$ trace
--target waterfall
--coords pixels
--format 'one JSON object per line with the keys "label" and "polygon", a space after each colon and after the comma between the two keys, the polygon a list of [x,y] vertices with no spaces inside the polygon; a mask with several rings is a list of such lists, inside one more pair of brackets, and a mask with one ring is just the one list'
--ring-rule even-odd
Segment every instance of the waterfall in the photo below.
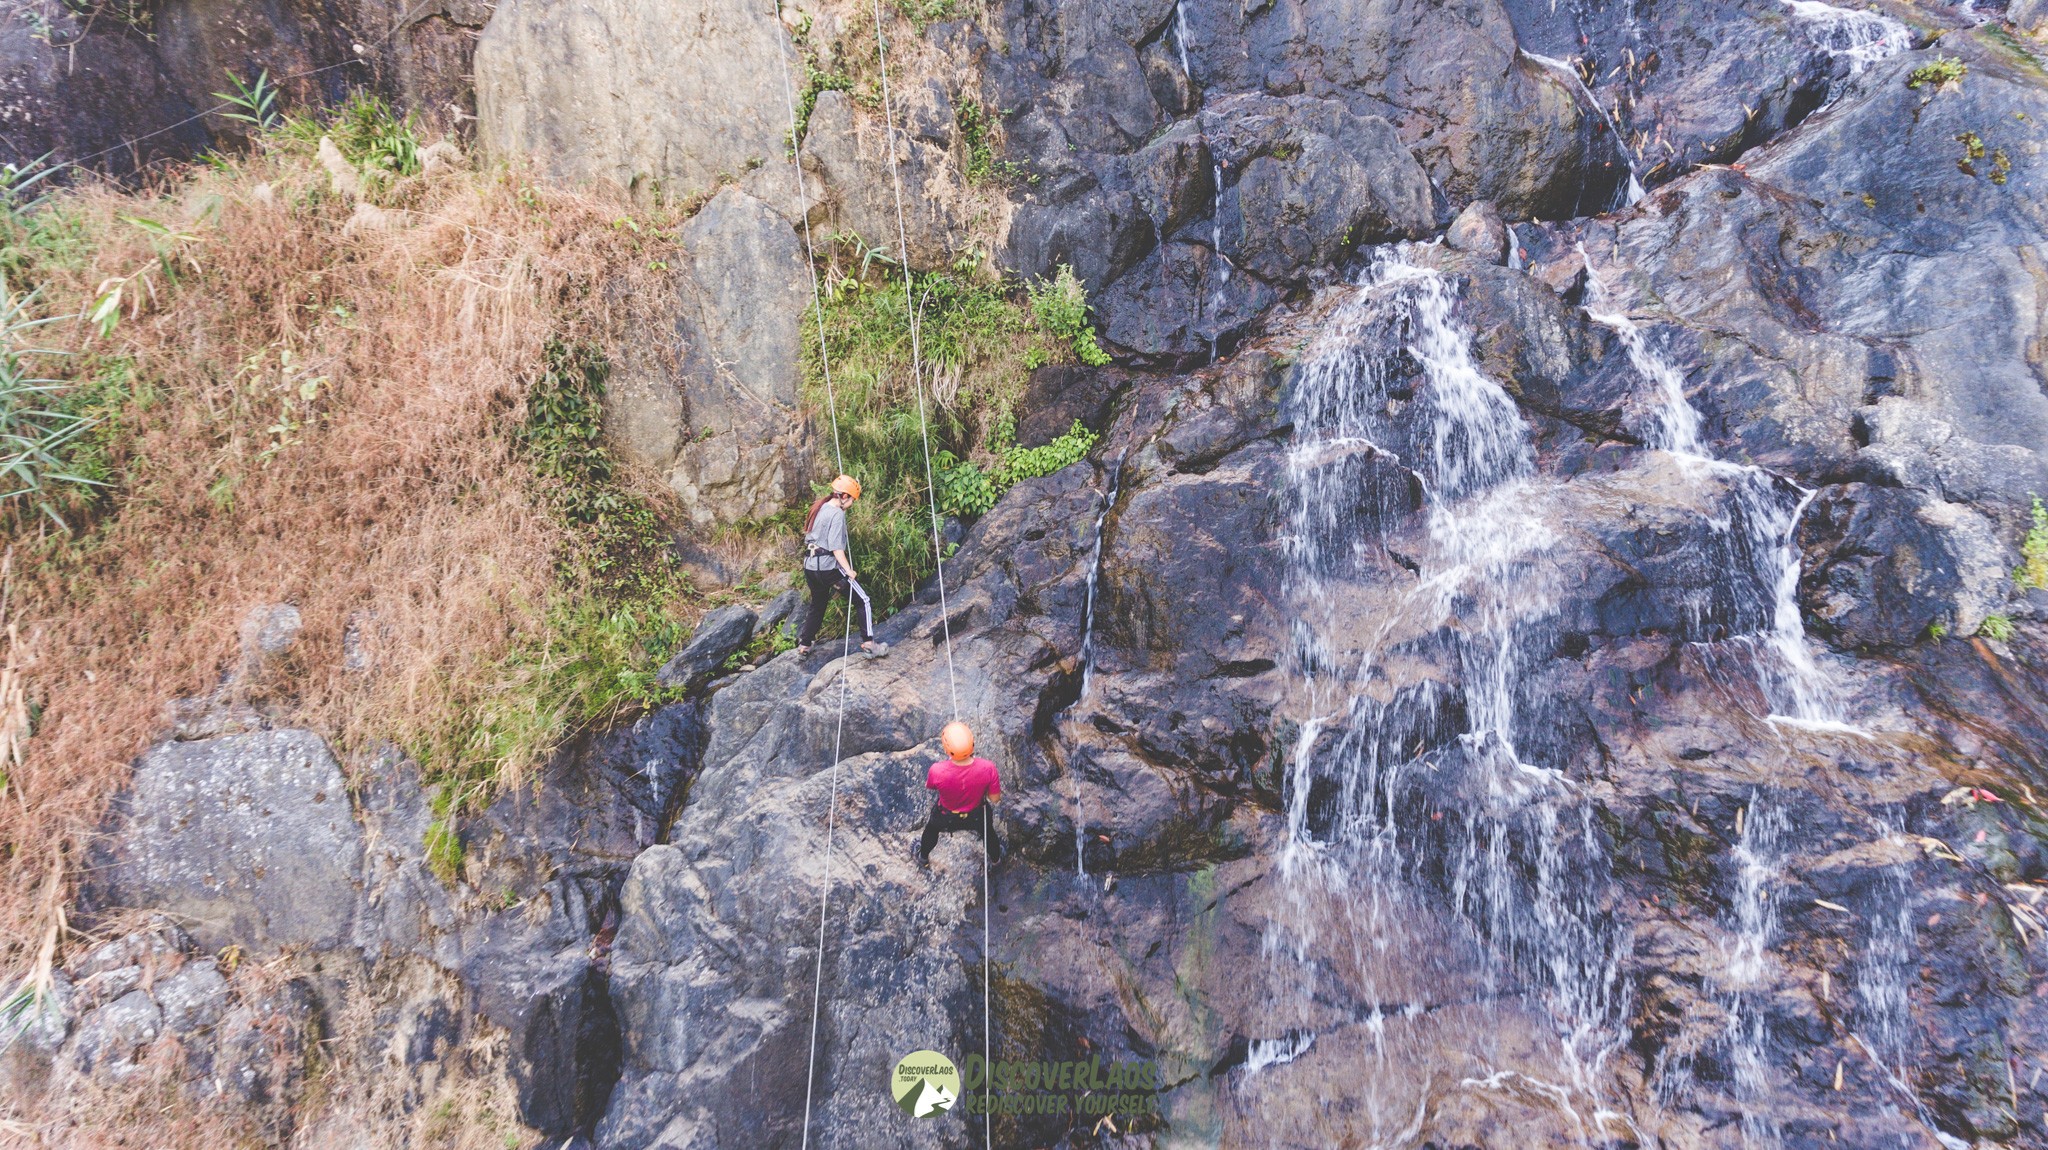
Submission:
{"label": "waterfall", "polygon": [[[1086,701],[1092,693],[1094,652],[1093,633],[1103,555],[1106,521],[1117,499],[1124,459],[1120,456],[1110,473],[1105,497],[1094,524],[1091,561],[1086,586],[1079,658],[1080,686],[1073,706]],[[1073,816],[1078,875],[1085,877],[1085,824],[1081,786],[1078,772],[1070,762],[1068,771],[1072,777]]]}
{"label": "waterfall", "polygon": [[1601,103],[1575,67],[1566,61],[1518,49],[1529,60],[1569,78],[1571,83],[1606,125],[1623,157],[1628,177],[1616,203],[1609,204],[1608,209],[1632,207],[1647,194],[1634,168],[1634,157],[1615,119]]}
{"label": "waterfall", "polygon": [[[1212,184],[1215,200],[1212,204],[1211,220],[1212,266],[1220,268],[1217,281],[1208,296],[1220,315],[1226,303],[1221,294],[1231,281],[1232,266],[1222,250],[1220,201],[1223,190],[1223,168],[1219,161],[1212,165]],[[1212,365],[1218,359],[1220,332],[1207,337],[1210,349],[1209,361]],[[1200,315],[1198,300],[1197,311],[1197,323],[1199,327]]]}
{"label": "waterfall", "polygon": [[1846,61],[1852,77],[1870,65],[1906,50],[1911,45],[1911,33],[1903,23],[1884,13],[1842,8],[1815,0],[1781,0],[1807,28],[1817,46],[1834,58]]}
{"label": "waterfall", "polygon": [[1506,230],[1508,245],[1508,259],[1507,266],[1509,270],[1523,270],[1525,263],[1522,253],[1522,248],[1514,224],[1508,224]]}
{"label": "waterfall", "polygon": [[1674,453],[1705,476],[1716,477],[1730,487],[1732,508],[1723,530],[1741,535],[1725,546],[1730,557],[1748,557],[1754,579],[1729,578],[1725,583],[1736,598],[1729,620],[1755,623],[1755,633],[1737,640],[1756,651],[1753,673],[1769,705],[1772,722],[1850,733],[1863,733],[1842,719],[1834,687],[1807,644],[1798,602],[1800,563],[1795,534],[1801,517],[1815,495],[1757,467],[1716,461],[1700,436],[1700,417],[1685,393],[1682,374],[1650,341],[1626,310],[1613,304],[1610,291],[1581,242],[1577,249],[1587,269],[1587,317],[1615,333],[1636,373],[1651,385],[1651,411],[1634,421],[1646,447]]}
{"label": "waterfall", "polygon": [[1778,929],[1776,887],[1781,861],[1779,841],[1788,823],[1782,810],[1753,791],[1731,856],[1736,868],[1736,880],[1730,908],[1729,937],[1723,941],[1724,966],[1720,976],[1721,1002],[1728,1016],[1722,1039],[1727,1048],[1736,1098],[1742,1110],[1743,1143],[1747,1147],[1776,1148],[1782,1139],[1778,1125],[1762,1108],[1771,1093],[1773,1075],[1767,1061],[1770,1033],[1766,1009],[1770,988],[1771,961],[1769,951]]}
{"label": "waterfall", "polygon": [[1188,33],[1183,8],[1183,0],[1176,0],[1173,11],[1174,25],[1174,38],[1184,79],[1188,83],[1191,94],[1193,87],[1188,51]]}
{"label": "waterfall", "polygon": [[[1527,681],[1529,655],[1548,648],[1562,591],[1546,504],[1555,486],[1537,476],[1529,431],[1510,395],[1480,369],[1453,314],[1458,297],[1451,279],[1415,263],[1411,247],[1378,250],[1358,286],[1305,356],[1291,388],[1285,543],[1290,595],[1298,605],[1295,661],[1309,712],[1287,763],[1284,876],[1297,912],[1268,939],[1268,953],[1305,969],[1316,941],[1349,933],[1362,999],[1374,1003],[1367,1024],[1377,1043],[1393,1043],[1382,1004],[1414,1017],[1380,982],[1420,923],[1446,915],[1493,955],[1483,976],[1498,993],[1527,983],[1526,1004],[1550,1023],[1568,1085],[1539,1084],[1576,1117],[1582,1101],[1599,1111],[1598,1068],[1621,1040],[1627,993],[1618,971],[1624,932],[1602,907],[1613,888],[1585,800],[1545,752],[1546,702]],[[1376,1079],[1366,1105],[1383,1138],[1415,1122],[1416,1106]],[[1397,531],[1416,569],[1413,580],[1372,580],[1387,534]],[[1482,1059],[1492,1035],[1461,1035]],[[1421,515],[1407,514],[1420,487]]]}

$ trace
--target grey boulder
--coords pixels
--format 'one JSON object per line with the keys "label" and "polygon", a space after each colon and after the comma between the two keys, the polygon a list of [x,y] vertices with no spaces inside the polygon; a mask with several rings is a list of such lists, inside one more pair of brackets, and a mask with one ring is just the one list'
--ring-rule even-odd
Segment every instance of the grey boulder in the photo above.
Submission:
{"label": "grey boulder", "polygon": [[348,939],[357,899],[353,883],[362,855],[362,838],[340,767],[319,736],[307,730],[289,729],[232,735],[202,742],[171,742],[152,749],[138,761],[130,790],[117,799],[113,821],[117,829],[102,849],[84,896],[89,905],[157,908],[186,925],[203,949],[236,944],[265,955],[285,948],[332,949]]}
{"label": "grey boulder", "polygon": [[755,631],[756,612],[748,606],[736,604],[711,611],[701,620],[687,645],[667,662],[657,673],[658,682],[668,686],[680,686],[700,680],[718,670],[729,656],[751,640]]}

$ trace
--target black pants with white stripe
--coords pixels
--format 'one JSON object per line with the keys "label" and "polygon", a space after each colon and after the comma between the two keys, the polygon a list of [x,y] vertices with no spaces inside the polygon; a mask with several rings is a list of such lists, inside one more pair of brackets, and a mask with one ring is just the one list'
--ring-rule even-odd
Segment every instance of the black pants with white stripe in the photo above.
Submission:
{"label": "black pants with white stripe", "polygon": [[841,590],[847,591],[849,613],[853,610],[854,601],[858,600],[860,629],[863,641],[871,640],[873,636],[871,604],[865,591],[856,580],[850,580],[836,568],[825,571],[804,570],[809,596],[808,611],[799,632],[799,644],[807,647],[813,644],[823,623],[827,607]]}

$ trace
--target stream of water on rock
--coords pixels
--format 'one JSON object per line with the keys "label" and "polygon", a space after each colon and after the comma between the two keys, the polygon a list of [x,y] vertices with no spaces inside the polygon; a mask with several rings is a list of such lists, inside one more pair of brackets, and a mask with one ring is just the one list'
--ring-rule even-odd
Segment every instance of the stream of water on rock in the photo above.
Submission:
{"label": "stream of water on rock", "polygon": [[1618,190],[1614,199],[1603,207],[1610,210],[1632,206],[1642,199],[1646,192],[1635,170],[1635,157],[1614,116],[1601,103],[1575,65],[1566,61],[1520,49],[1522,55],[1531,61],[1565,77],[1597,114],[1611,135],[1626,167],[1628,178]]}
{"label": "stream of water on rock", "polygon": [[[1525,675],[1534,645],[1547,641],[1561,591],[1549,552],[1560,536],[1545,514],[1555,484],[1538,476],[1530,435],[1511,396],[1480,370],[1452,316],[1457,294],[1449,279],[1395,248],[1383,249],[1307,356],[1293,388],[1286,543],[1291,594],[1299,605],[1294,654],[1309,712],[1288,761],[1288,843],[1280,857],[1294,912],[1268,936],[1268,953],[1314,980],[1312,953],[1348,945],[1350,994],[1372,1006],[1365,1022],[1383,1064],[1434,1063],[1442,1037],[1422,1034],[1423,996],[1447,992],[1417,984],[1414,933],[1422,921],[1461,921],[1501,961],[1481,963],[1484,996],[1515,995],[1531,984],[1566,1081],[1522,1083],[1566,1106],[1589,1136],[1602,1124],[1601,1066],[1620,1041],[1628,993],[1618,973],[1623,937],[1602,907],[1612,889],[1586,801],[1543,752],[1544,700]],[[1374,1076],[1364,1101],[1373,1139],[1387,1145],[1421,1123],[1428,1087],[1410,1095]],[[1499,1086],[1485,1034],[1450,1036],[1470,1057],[1461,1065],[1431,1066],[1481,1088]],[[1401,538],[1413,579],[1374,580],[1386,533],[1401,530],[1419,483],[1422,523]]]}
{"label": "stream of water on rock", "polygon": [[[1116,503],[1125,459],[1120,457],[1110,470],[1104,501],[1093,525],[1090,567],[1086,583],[1079,660],[1080,683],[1075,701],[1066,708],[1063,717],[1091,697],[1094,668],[1094,627],[1103,555],[1103,543],[1107,520]],[[1079,774],[1070,766],[1073,788],[1072,793],[1077,875],[1086,877],[1085,860],[1086,823]]]}
{"label": "stream of water on rock", "polygon": [[[1462,1050],[1461,1087],[1497,1089],[1505,1077],[1559,1104],[1587,1138],[1627,1128],[1603,1085],[1603,1066],[1623,1040],[1630,990],[1619,971],[1629,935],[1606,908],[1617,894],[1588,800],[1549,733],[1555,715],[1537,673],[1557,637],[1567,481],[1539,473],[1530,433],[1512,397],[1480,369],[1456,320],[1454,282],[1419,262],[1417,248],[1383,248],[1306,354],[1291,391],[1285,544],[1290,595],[1298,607],[1293,655],[1306,715],[1287,762],[1288,842],[1279,859],[1291,910],[1267,935],[1268,956],[1300,980],[1294,994],[1313,995],[1317,978],[1348,977],[1383,1067],[1440,1061],[1446,1046]],[[1772,722],[1845,731],[1827,675],[1808,650],[1796,599],[1799,565],[1793,530],[1812,494],[1760,469],[1713,459],[1679,373],[1607,291],[1589,260],[1588,317],[1611,330],[1645,385],[1631,419],[1650,470],[1674,468],[1708,515],[1701,596],[1686,634],[1712,670],[1753,683]],[[1722,924],[1725,964],[1714,990],[1729,1019],[1721,1038],[1749,1144],[1775,1146],[1766,1010],[1785,812],[1763,791],[1753,794],[1732,860],[1731,911]],[[1547,1024],[1563,1082],[1488,1067],[1495,1038],[1477,1031],[1420,1036],[1390,1020],[1421,1015],[1412,970],[1416,922],[1446,911],[1488,955],[1482,974],[1488,993],[1518,997]],[[1427,1100],[1373,1081],[1364,1100],[1373,1139],[1384,1144],[1419,1126]],[[1349,946],[1348,971],[1318,971],[1318,956]]]}
{"label": "stream of water on rock", "polygon": [[1901,21],[1880,12],[1843,8],[1816,0],[1781,0],[1809,30],[1816,45],[1835,58],[1847,61],[1852,76],[1870,65],[1907,49],[1911,44],[1911,32]]}

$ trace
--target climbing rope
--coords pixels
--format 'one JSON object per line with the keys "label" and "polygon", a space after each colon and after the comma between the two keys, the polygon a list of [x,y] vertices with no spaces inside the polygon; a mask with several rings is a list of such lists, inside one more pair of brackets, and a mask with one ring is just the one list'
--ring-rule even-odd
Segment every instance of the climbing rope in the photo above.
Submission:
{"label": "climbing rope", "polygon": [[[841,752],[849,686],[852,604],[849,592],[843,630],[838,712],[835,726],[818,927],[802,1139],[802,1146],[807,1148],[814,1100],[817,1043],[822,1001],[822,970],[831,886],[831,868]],[[801,161],[802,144],[798,136],[794,91],[789,68],[789,55],[797,51],[791,36],[787,52],[778,52],[790,126],[790,156],[799,218],[801,222],[817,327],[821,372],[827,393],[836,469],[844,475],[844,463],[823,313],[822,296]],[[771,13],[776,24],[787,29],[781,20],[779,0],[775,0]]]}
{"label": "climbing rope", "polygon": [[[921,326],[909,266],[907,227],[889,88],[886,49],[878,0],[874,9],[884,111],[905,288],[906,311],[912,338],[912,377],[918,411],[947,664],[949,699],[954,720],[959,718],[957,682],[951,635],[928,422],[924,399],[921,351]],[[783,27],[788,51],[779,54],[790,130],[790,160],[796,200],[804,238],[820,352],[821,375],[826,388],[836,464],[844,474],[844,462],[823,315],[823,300],[802,165],[803,144],[799,135],[789,57],[798,51],[777,2],[771,7],[775,22]],[[803,1125],[802,1146],[807,1148],[815,1099],[817,1050],[822,1002],[822,971],[831,886],[831,861],[836,821],[836,800],[848,691],[848,664],[842,663],[820,902]],[[983,801],[984,889],[984,1075],[992,1052],[990,972],[990,828],[988,808]],[[842,641],[842,659],[850,655],[851,610],[849,605]],[[992,1149],[992,1116],[984,1112],[985,1144]]]}
{"label": "climbing rope", "polygon": [[[899,253],[905,291],[906,316],[911,330],[913,388],[917,404],[926,475],[932,538],[947,666],[949,697],[954,721],[960,716],[937,505],[921,363],[921,325],[911,276],[903,193],[889,85],[889,75],[880,0],[872,0],[887,147],[899,233]],[[990,941],[991,845],[992,825],[985,795],[982,802],[984,861],[983,873],[984,897],[983,977],[984,989],[984,1095],[989,1091],[991,1070],[992,1034]],[[992,1150],[992,1116],[984,1106],[985,1145]]]}

